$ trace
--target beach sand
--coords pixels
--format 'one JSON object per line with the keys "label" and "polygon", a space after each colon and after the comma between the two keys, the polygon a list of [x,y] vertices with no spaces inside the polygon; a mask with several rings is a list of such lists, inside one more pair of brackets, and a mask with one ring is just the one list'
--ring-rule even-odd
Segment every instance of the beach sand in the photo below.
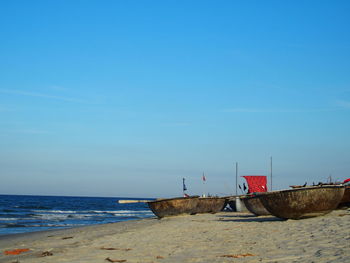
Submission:
{"label": "beach sand", "polygon": [[[281,220],[272,216],[256,217],[247,213],[222,212],[217,214],[206,214],[172,217],[159,220],[155,218],[71,229],[50,231],[0,237],[0,262],[12,263],[69,262],[105,263],[110,262],[170,263],[181,262],[315,262],[350,262],[350,209],[334,211],[327,215],[319,217],[301,220]],[[30,250],[19,255],[5,255],[3,251],[29,248]]]}

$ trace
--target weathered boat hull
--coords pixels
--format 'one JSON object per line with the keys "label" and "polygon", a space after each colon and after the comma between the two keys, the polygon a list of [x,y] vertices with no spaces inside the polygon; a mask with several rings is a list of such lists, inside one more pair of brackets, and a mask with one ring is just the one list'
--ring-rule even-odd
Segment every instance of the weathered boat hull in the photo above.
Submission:
{"label": "weathered boat hull", "polygon": [[247,196],[243,198],[242,199],[246,208],[252,213],[257,216],[271,215],[270,214],[270,212],[265,208],[260,199],[259,196]]}
{"label": "weathered boat hull", "polygon": [[167,199],[162,199],[149,202],[147,202],[149,207],[154,214],[159,218],[163,218],[164,217],[181,215],[186,214],[196,214],[197,212],[197,208],[199,200],[199,198],[197,197],[181,197],[177,198]]}
{"label": "weathered boat hull", "polygon": [[318,216],[326,214],[337,208],[337,207],[344,195],[344,186],[337,186],[332,186],[310,187],[271,192],[258,196],[258,197],[266,209],[274,216],[284,219],[300,219]]}
{"label": "weathered boat hull", "polygon": [[202,197],[198,199],[198,203],[196,209],[196,213],[216,213],[221,211],[222,210],[223,210],[227,203],[227,199],[226,198],[218,197]]}
{"label": "weathered boat hull", "polygon": [[339,207],[350,207],[350,186],[346,186],[345,189],[343,197],[340,202]]}

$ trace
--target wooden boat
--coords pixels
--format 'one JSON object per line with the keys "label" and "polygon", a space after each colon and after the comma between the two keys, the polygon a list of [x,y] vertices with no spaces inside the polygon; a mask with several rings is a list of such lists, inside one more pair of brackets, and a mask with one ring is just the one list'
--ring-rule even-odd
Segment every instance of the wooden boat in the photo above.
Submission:
{"label": "wooden boat", "polygon": [[192,197],[182,197],[167,199],[160,199],[153,201],[147,202],[148,205],[152,212],[159,218],[161,218],[171,216],[175,216],[185,214],[196,214],[197,212],[197,208],[199,200],[199,196],[196,196]]}
{"label": "wooden boat", "polygon": [[323,185],[318,187],[309,187],[292,189],[272,192],[260,195],[258,197],[266,209],[274,216],[284,219],[299,219],[318,216],[326,214],[337,208],[338,205],[343,197],[345,187],[338,185]]}
{"label": "wooden boat", "polygon": [[350,207],[350,185],[349,185],[345,186],[345,188],[343,198],[342,198],[338,207],[340,208],[345,207]]}
{"label": "wooden boat", "polygon": [[224,208],[227,204],[227,199],[223,197],[202,197],[198,198],[198,203],[196,209],[196,213],[215,213],[219,212],[224,209]]}
{"label": "wooden boat", "polygon": [[259,195],[249,195],[242,198],[241,199],[244,203],[246,208],[252,213],[257,216],[270,215],[270,213],[264,206],[261,201],[259,197]]}

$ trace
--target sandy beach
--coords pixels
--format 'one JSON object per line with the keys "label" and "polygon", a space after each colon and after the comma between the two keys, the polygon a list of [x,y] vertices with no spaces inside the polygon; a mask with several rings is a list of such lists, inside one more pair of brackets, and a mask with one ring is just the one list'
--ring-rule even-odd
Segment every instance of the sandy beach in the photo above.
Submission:
{"label": "sandy beach", "polygon": [[[327,215],[319,217],[301,220],[281,220],[272,216],[256,217],[248,213],[241,213],[223,212],[216,214],[205,214],[190,216],[182,216],[166,218],[159,220],[155,218],[71,229],[41,232],[0,237],[0,262],[10,263],[15,262],[25,263],[54,262],[136,262],[148,263],[155,262],[284,262],[350,262],[350,209],[334,211]],[[15,249],[30,249],[18,255],[6,255],[4,251],[11,251]]]}

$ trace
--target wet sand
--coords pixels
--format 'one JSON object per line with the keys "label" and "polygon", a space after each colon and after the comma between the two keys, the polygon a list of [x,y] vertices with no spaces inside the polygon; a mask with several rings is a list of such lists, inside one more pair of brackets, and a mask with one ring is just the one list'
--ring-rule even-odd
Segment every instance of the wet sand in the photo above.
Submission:
{"label": "wet sand", "polygon": [[[8,236],[0,238],[0,262],[13,263],[68,262],[72,263],[79,262],[95,263],[118,262],[163,263],[194,262],[322,262],[350,262],[350,209],[334,211],[327,215],[319,217],[301,220],[281,220],[272,216],[256,217],[248,213],[241,213],[223,212],[216,214],[206,214],[166,218],[159,220],[155,218],[71,229],[59,230]],[[18,255],[5,255],[3,251],[27,248],[31,250]]]}

